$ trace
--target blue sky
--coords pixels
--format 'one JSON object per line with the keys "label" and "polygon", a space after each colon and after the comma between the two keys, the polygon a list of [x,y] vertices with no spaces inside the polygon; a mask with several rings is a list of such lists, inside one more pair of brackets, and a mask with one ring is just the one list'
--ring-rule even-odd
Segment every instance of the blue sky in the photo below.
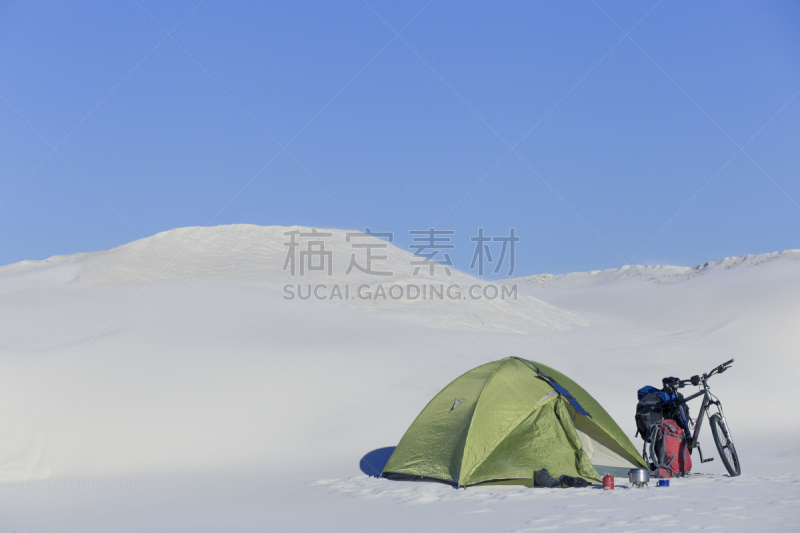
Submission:
{"label": "blue sky", "polygon": [[469,239],[482,227],[489,236],[507,235],[512,226],[520,237],[515,275],[611,268],[628,262],[691,265],[717,258],[800,247],[800,5],[796,2],[470,2],[251,2],[139,1],[3,2],[0,11],[0,264],[108,248],[176,227],[216,224],[299,225],[394,232],[399,247],[410,244],[409,230],[432,228],[455,230],[453,260],[466,272],[473,250]]}

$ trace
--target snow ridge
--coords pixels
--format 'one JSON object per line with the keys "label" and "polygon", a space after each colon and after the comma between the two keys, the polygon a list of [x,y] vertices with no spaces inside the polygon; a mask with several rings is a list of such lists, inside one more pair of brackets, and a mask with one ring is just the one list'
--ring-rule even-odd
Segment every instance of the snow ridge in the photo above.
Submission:
{"label": "snow ridge", "polygon": [[608,283],[612,280],[629,279],[633,278],[643,281],[648,281],[659,284],[669,284],[680,283],[696,277],[711,274],[716,274],[734,268],[746,268],[753,267],[778,260],[800,261],[800,249],[792,249],[783,251],[761,254],[752,254],[709,261],[700,265],[687,267],[664,265],[625,265],[616,269],[598,270],[586,272],[577,272],[559,275],[541,274],[518,278],[514,281],[531,284],[543,289],[559,289],[584,287]]}

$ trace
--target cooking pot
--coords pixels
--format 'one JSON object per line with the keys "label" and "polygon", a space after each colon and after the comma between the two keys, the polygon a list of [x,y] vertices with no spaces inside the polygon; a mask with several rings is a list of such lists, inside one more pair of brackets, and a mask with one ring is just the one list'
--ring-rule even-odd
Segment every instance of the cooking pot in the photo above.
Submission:
{"label": "cooking pot", "polygon": [[649,482],[650,476],[650,471],[645,468],[637,468],[629,470],[629,481],[637,486],[641,486]]}

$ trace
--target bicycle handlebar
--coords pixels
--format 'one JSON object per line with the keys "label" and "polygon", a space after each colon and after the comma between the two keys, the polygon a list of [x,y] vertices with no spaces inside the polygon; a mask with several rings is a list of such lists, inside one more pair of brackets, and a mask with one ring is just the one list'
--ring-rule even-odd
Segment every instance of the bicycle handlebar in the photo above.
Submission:
{"label": "bicycle handlebar", "polygon": [[682,388],[690,384],[696,386],[709,378],[715,374],[724,372],[726,370],[734,363],[735,359],[727,361],[716,367],[709,372],[702,375],[703,376],[696,375],[689,379],[681,380],[677,380],[674,382],[678,388]]}
{"label": "bicycle handlebar", "polygon": [[715,368],[710,372],[708,373],[706,377],[710,377],[712,375],[716,373],[721,373],[725,371],[734,361],[734,359],[732,359]]}

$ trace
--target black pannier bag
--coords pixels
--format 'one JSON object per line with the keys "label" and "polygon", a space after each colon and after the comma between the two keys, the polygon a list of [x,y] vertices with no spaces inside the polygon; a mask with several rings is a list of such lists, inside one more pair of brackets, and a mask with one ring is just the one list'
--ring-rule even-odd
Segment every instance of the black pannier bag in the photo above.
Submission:
{"label": "black pannier bag", "polygon": [[660,390],[651,386],[646,386],[638,390],[639,403],[637,403],[636,418],[637,431],[636,436],[645,437],[649,428],[661,419],[666,419],[675,421],[687,440],[691,440],[691,432],[689,426],[689,417],[687,408],[684,403],[680,403],[683,399],[682,394],[666,390]]}
{"label": "black pannier bag", "polygon": [[663,411],[663,403],[657,389],[648,386],[639,390],[639,400],[637,404],[636,413],[635,417],[637,430],[636,436],[640,435],[644,439],[650,427],[651,427],[664,418]]}

